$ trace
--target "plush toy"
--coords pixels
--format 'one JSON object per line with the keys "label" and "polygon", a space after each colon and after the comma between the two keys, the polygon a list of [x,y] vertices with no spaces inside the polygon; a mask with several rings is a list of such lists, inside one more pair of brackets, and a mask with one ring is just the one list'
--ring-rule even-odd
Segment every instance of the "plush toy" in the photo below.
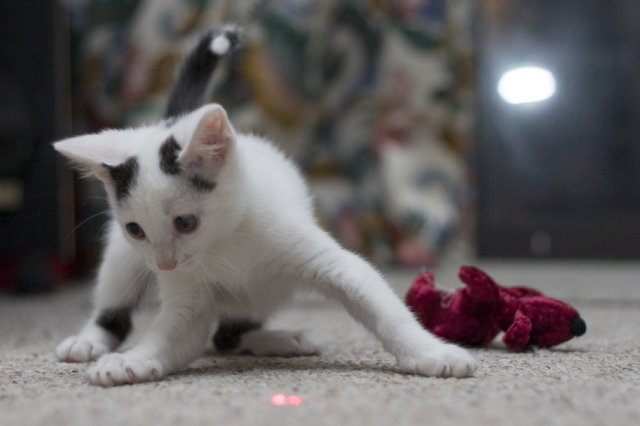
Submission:
{"label": "plush toy", "polygon": [[421,273],[416,279],[406,296],[406,302],[424,326],[438,336],[446,340],[469,346],[479,346],[489,344],[501,331],[505,331],[503,340],[507,347],[514,350],[521,350],[531,346],[546,347],[557,345],[585,333],[586,324],[573,307],[563,302],[546,296],[536,290],[525,287],[501,287],[488,275],[477,267],[463,266],[459,272],[459,277],[466,286],[451,293],[436,288],[434,275],[429,272]]}

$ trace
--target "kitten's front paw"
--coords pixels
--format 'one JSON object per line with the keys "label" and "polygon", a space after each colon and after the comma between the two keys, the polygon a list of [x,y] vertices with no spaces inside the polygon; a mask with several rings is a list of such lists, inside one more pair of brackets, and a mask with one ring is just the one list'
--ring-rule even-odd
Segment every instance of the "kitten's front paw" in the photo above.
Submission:
{"label": "kitten's front paw", "polygon": [[160,380],[164,375],[164,369],[161,363],[154,359],[144,359],[134,356],[126,354],[115,353],[106,355],[100,358],[95,365],[89,368],[88,373],[90,383],[95,385],[106,386],[114,386]]}
{"label": "kitten's front paw", "polygon": [[71,336],[62,341],[57,347],[55,351],[58,360],[64,362],[88,362],[93,361],[105,354],[109,352],[109,348],[102,343],[80,336]]}
{"label": "kitten's front paw", "polygon": [[429,350],[429,351],[411,356],[402,357],[399,361],[399,367],[403,372],[431,377],[471,377],[477,369],[478,365],[477,361],[473,358],[469,352],[462,348],[451,344],[441,344]]}

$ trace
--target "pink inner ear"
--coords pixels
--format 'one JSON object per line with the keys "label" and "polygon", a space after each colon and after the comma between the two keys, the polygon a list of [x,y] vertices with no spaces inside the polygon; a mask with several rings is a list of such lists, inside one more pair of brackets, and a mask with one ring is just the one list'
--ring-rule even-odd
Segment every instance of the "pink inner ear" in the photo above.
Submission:
{"label": "pink inner ear", "polygon": [[200,176],[206,178],[213,179],[222,167],[226,161],[229,147],[233,140],[233,132],[226,115],[223,109],[219,108],[208,113],[202,118],[195,131],[191,141],[179,159],[187,170],[187,173]]}
{"label": "pink inner ear", "polygon": [[196,138],[198,138],[198,142],[204,145],[216,145],[225,143],[226,139],[230,136],[225,113],[221,110],[215,110],[209,114],[204,118],[196,131]]}
{"label": "pink inner ear", "polygon": [[196,132],[197,143],[202,144],[205,155],[213,161],[215,166],[220,167],[224,162],[226,158],[229,141],[231,136],[226,115],[223,110],[216,110],[205,116]]}

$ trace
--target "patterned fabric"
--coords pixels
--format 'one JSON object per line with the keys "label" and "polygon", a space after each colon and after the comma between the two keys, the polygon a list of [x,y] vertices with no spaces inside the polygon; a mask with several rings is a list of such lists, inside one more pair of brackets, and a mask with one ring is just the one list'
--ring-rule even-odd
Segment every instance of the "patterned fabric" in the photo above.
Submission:
{"label": "patterned fabric", "polygon": [[76,43],[76,96],[77,114],[86,131],[109,126],[129,126],[159,118],[176,68],[199,32],[219,22],[234,21],[246,28],[245,48],[233,54],[223,72],[215,76],[212,99],[226,106],[237,129],[266,135],[290,154],[304,169],[315,194],[320,221],[347,246],[380,263],[396,262],[405,265],[430,265],[461,226],[466,198],[464,160],[469,144],[471,82],[469,20],[471,0],[325,1],[306,0],[236,1],[174,0],[73,0],[70,8]]}

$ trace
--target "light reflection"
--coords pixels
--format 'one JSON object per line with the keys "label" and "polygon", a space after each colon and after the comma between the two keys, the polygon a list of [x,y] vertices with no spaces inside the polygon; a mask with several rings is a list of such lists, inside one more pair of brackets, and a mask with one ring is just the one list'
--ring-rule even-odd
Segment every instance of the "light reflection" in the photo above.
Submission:
{"label": "light reflection", "polygon": [[548,70],[540,67],[530,66],[515,68],[504,73],[499,80],[497,88],[499,94],[505,101],[511,104],[520,104],[538,102],[546,100],[553,96],[556,90],[556,82],[552,73]]}

